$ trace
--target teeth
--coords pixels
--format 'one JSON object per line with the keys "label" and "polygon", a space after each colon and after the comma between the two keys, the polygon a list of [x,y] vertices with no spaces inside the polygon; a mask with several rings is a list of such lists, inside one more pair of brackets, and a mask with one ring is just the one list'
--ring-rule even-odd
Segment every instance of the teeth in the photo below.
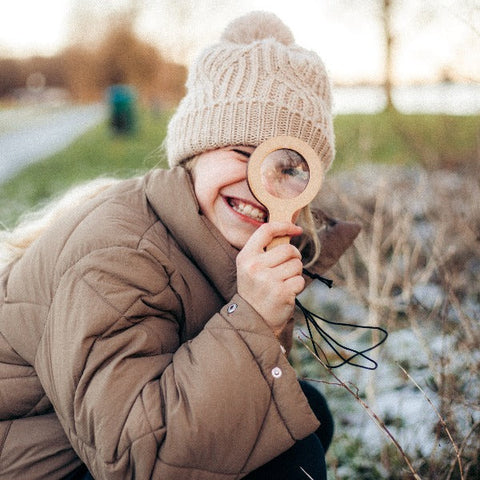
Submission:
{"label": "teeth", "polygon": [[240,201],[230,201],[229,203],[234,210],[239,213],[260,222],[266,222],[266,216],[265,212],[254,206]]}

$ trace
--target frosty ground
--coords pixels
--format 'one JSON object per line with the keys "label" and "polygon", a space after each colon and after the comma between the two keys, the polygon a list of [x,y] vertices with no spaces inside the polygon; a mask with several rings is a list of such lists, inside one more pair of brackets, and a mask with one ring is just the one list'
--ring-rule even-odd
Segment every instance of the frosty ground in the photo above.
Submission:
{"label": "frosty ground", "polygon": [[[385,327],[389,332],[388,341],[370,354],[380,365],[372,372],[347,365],[333,371],[344,384],[352,388],[385,426],[380,428],[361,404],[312,355],[302,343],[305,339],[305,324],[298,322],[297,335],[300,339],[294,353],[295,362],[302,375],[317,380],[317,385],[328,397],[337,425],[336,436],[329,455],[330,479],[405,479],[414,477],[404,459],[385,432],[385,427],[398,443],[421,479],[461,478],[456,459],[461,458],[463,479],[477,467],[480,440],[480,387],[479,383],[480,347],[480,299],[478,289],[480,266],[480,210],[480,184],[476,175],[447,171],[428,172],[418,167],[383,167],[366,165],[356,170],[332,176],[321,197],[321,207],[341,218],[353,219],[362,223],[362,232],[349,252],[330,273],[336,285],[331,291],[321,284],[312,285],[302,297],[310,308],[330,320]],[[342,338],[348,346],[367,346],[372,339],[358,333],[345,335],[345,330],[324,326],[337,338]],[[325,344],[319,340],[329,359],[333,358]]]}

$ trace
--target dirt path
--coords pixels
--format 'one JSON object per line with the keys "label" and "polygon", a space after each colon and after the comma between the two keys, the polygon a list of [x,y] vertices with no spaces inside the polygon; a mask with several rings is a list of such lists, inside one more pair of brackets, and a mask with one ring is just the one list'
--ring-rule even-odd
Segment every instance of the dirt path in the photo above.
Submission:
{"label": "dirt path", "polygon": [[100,104],[73,106],[58,108],[25,107],[14,109],[0,110],[0,184],[29,164],[38,161],[66,147],[75,139],[87,130],[102,121],[106,116],[105,106]]}

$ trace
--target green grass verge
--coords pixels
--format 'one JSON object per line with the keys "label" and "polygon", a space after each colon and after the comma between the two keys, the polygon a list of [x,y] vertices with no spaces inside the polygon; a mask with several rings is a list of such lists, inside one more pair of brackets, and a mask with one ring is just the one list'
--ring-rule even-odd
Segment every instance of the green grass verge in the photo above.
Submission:
{"label": "green grass verge", "polygon": [[11,179],[0,186],[0,222],[11,228],[20,214],[60,194],[71,186],[101,176],[113,176],[119,178],[126,178],[146,171],[156,166],[166,167],[166,163],[160,151],[160,146],[165,135],[169,114],[153,115],[143,111],[139,116],[135,133],[128,135],[113,135],[106,123],[101,124],[86,133],[64,150],[46,159],[28,166]]}
{"label": "green grass verge", "polygon": [[440,168],[459,169],[468,168],[480,161],[480,116],[466,116],[415,114],[407,115],[392,111],[371,115],[361,114],[336,116],[335,123],[337,153],[333,170],[349,168],[364,162],[395,164],[420,164],[427,168]]}
{"label": "green grass verge", "polygon": [[[166,163],[158,151],[165,135],[169,112],[154,116],[148,112],[140,112],[138,120],[137,133],[129,136],[113,136],[106,123],[89,131],[63,151],[28,167],[0,187],[0,221],[10,228],[22,212],[29,210],[66,190],[70,186],[100,176],[129,177],[146,171],[156,166],[165,167]],[[479,163],[480,116],[412,115],[404,115],[394,112],[384,112],[377,114],[339,115],[335,119],[337,153],[332,172],[349,168],[365,162],[396,164],[412,164],[419,163],[429,168],[464,168]]]}

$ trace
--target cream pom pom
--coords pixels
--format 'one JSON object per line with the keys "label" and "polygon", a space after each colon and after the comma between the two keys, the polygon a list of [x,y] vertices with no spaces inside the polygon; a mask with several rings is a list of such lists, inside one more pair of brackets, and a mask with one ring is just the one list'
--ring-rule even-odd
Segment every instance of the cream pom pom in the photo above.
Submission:
{"label": "cream pom pom", "polygon": [[227,26],[221,38],[226,41],[239,44],[246,44],[265,39],[272,38],[285,45],[289,45],[294,43],[294,38],[291,31],[275,14],[261,11],[254,11],[236,19]]}

